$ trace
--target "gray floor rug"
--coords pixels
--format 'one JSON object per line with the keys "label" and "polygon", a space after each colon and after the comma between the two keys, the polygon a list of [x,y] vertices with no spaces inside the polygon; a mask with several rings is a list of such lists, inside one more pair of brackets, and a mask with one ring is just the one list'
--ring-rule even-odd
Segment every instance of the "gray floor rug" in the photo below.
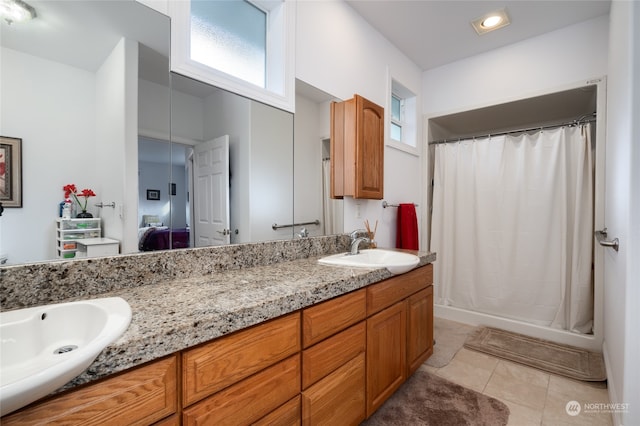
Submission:
{"label": "gray floor rug", "polygon": [[419,369],[411,378],[366,421],[360,426],[498,426],[507,424],[509,416],[509,409],[505,404],[497,400],[461,386]]}
{"label": "gray floor rug", "polygon": [[578,348],[488,327],[481,327],[471,334],[465,343],[464,347],[529,366],[552,373],[583,381],[601,381],[606,380],[606,373],[603,358],[601,354]]}
{"label": "gray floor rug", "polygon": [[437,368],[445,367],[452,360],[455,355],[463,346],[468,337],[477,327],[465,324],[437,317],[434,317],[434,338],[435,342],[433,355],[426,361],[427,365]]}

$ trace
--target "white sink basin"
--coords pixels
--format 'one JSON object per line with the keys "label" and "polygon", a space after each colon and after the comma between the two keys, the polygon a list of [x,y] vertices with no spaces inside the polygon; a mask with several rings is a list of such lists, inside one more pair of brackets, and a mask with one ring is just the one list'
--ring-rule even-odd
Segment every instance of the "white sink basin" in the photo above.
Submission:
{"label": "white sink basin", "polygon": [[342,266],[376,268],[387,268],[393,274],[401,274],[409,271],[415,268],[420,261],[419,257],[413,254],[404,252],[381,249],[364,249],[358,254],[352,255],[349,253],[342,253],[328,256],[317,260],[323,264]]}
{"label": "white sink basin", "polygon": [[59,388],[83,372],[95,359],[103,349],[118,338],[127,328],[131,320],[131,310],[129,304],[122,298],[115,297],[47,305],[0,313],[0,415],[5,415],[46,395]]}

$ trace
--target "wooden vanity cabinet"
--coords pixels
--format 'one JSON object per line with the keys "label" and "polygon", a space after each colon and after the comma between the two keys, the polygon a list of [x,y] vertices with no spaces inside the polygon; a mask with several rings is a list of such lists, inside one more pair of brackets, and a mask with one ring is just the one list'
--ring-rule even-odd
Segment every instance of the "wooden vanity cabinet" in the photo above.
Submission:
{"label": "wooden vanity cabinet", "polygon": [[432,294],[433,272],[432,265],[427,265],[402,275],[393,277],[367,288],[367,366],[367,417],[374,413],[433,352],[433,298]]}
{"label": "wooden vanity cabinet", "polygon": [[365,419],[366,413],[365,401],[366,303],[366,290],[362,289],[303,310],[303,340],[305,348],[302,353],[302,425],[336,424],[347,425],[357,425]]}
{"label": "wooden vanity cabinet", "polygon": [[350,196],[355,198],[374,199],[383,199],[384,139],[384,108],[358,95],[354,95],[353,99],[331,103],[331,142],[330,146],[331,166],[331,198],[338,198]]}
{"label": "wooden vanity cabinet", "polygon": [[[156,361],[70,392],[55,396],[34,405],[29,406],[2,418],[2,425],[78,424],[87,425],[123,424],[130,425],[148,425],[176,413],[178,404],[177,391],[177,356],[173,355],[167,358]],[[177,415],[160,424],[178,424]]]}
{"label": "wooden vanity cabinet", "polygon": [[433,266],[428,265],[409,272],[278,318],[241,330],[122,373],[33,404],[2,418],[2,425],[60,424],[207,425],[244,424],[267,425],[319,425],[326,424],[357,425],[372,414],[433,352]]}

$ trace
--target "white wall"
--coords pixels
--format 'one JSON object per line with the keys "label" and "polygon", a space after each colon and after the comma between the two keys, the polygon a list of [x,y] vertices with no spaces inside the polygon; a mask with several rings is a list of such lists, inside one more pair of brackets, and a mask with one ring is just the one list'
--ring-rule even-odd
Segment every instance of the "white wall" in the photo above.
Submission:
{"label": "white wall", "polygon": [[80,189],[89,188],[96,190],[95,165],[98,160],[95,149],[95,75],[89,72],[8,49],[1,48],[0,95],[1,119],[0,132],[3,136],[22,138],[22,184],[23,208],[6,208],[1,218],[0,253],[7,253],[10,263],[20,263],[46,260],[55,258],[55,219],[58,215],[58,206],[64,195],[62,188],[65,184],[75,183]]}
{"label": "white wall", "polygon": [[[139,133],[145,136],[167,141],[170,140],[170,131],[171,113],[170,109],[171,101],[171,92],[168,87],[142,79],[139,79],[139,86],[138,111]],[[173,111],[177,114],[184,114],[189,112],[184,108]]]}
{"label": "white wall", "polygon": [[251,135],[250,116],[251,101],[247,99],[225,91],[218,91],[205,99],[205,124],[204,135],[207,141],[225,135],[229,135],[230,165],[230,215],[231,243],[251,242],[249,190],[250,168],[250,139]]}
{"label": "white wall", "polygon": [[106,203],[116,202],[116,209],[104,208],[99,212],[103,222],[103,236],[119,240],[122,254],[137,251],[138,169],[138,115],[138,46],[137,42],[122,38],[96,73],[96,100],[97,104],[96,117],[96,177],[97,177],[95,202],[102,201]]}
{"label": "white wall", "polygon": [[612,402],[629,404],[627,410],[615,414],[615,424],[633,425],[640,424],[640,366],[640,316],[638,312],[640,297],[640,223],[640,149],[637,138],[640,131],[638,120],[640,112],[640,46],[637,42],[640,38],[640,7],[637,2],[613,1],[610,14],[608,105],[605,214],[609,235],[620,239],[620,251],[605,250],[605,334],[604,351],[607,368],[609,396]]}
{"label": "white wall", "polygon": [[[317,219],[323,222],[322,185],[322,133],[320,121],[324,115],[328,119],[328,114],[322,114],[321,107],[329,108],[327,103],[319,104],[305,97],[297,95],[294,131],[294,222],[299,223],[312,221]],[[319,226],[311,225],[305,226],[311,236],[323,235],[324,223]],[[295,227],[294,232],[299,232],[301,227]]]}
{"label": "white wall", "polygon": [[423,113],[428,116],[441,115],[452,112],[480,107],[528,97],[532,94],[542,91],[552,91],[556,88],[569,84],[605,75],[607,71],[608,27],[608,16],[602,16],[597,18],[485,53],[424,72],[423,77]]}
{"label": "white wall", "polygon": [[[138,220],[138,226],[142,226],[142,215],[157,215],[164,226],[171,226],[171,217],[170,198],[167,190],[169,182],[169,170],[168,163],[160,163],[143,161],[139,161],[139,191]],[[160,191],[160,200],[146,200],[146,191],[149,189],[155,189]]]}
{"label": "white wall", "polygon": [[205,141],[205,114],[204,101],[200,98],[173,90],[171,94],[171,139],[180,142],[201,142]]}
{"label": "white wall", "polygon": [[[313,86],[342,99],[348,99],[357,93],[389,110],[390,77],[392,77],[414,93],[421,94],[421,70],[344,2],[338,1],[306,1],[297,3],[296,42],[296,77]],[[425,206],[422,200],[423,187],[420,157],[385,146],[384,198],[391,203],[412,202]],[[345,197],[345,232],[363,227],[363,221],[367,218],[371,224],[379,220],[377,240],[381,247],[395,247],[396,208],[383,209],[381,200],[357,200]],[[419,100],[417,114],[421,117]],[[420,130],[418,140],[422,138]]]}
{"label": "white wall", "polygon": [[251,102],[250,171],[250,204],[251,236],[253,241],[262,241],[280,239],[291,239],[293,234],[292,227],[272,230],[272,224],[276,223],[280,225],[293,223],[293,115],[258,102]]}

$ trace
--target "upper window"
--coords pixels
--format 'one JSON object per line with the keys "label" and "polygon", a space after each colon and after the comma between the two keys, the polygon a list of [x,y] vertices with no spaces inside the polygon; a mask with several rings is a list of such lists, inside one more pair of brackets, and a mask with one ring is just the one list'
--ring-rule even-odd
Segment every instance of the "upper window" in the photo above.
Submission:
{"label": "upper window", "polygon": [[390,127],[391,131],[390,138],[396,141],[402,142],[402,133],[404,114],[404,99],[397,95],[392,92],[391,109],[391,125]]}
{"label": "upper window", "polygon": [[261,87],[266,87],[267,13],[248,1],[195,1],[191,2],[191,59],[208,66],[239,78]]}
{"label": "upper window", "polygon": [[416,148],[417,142],[416,95],[408,89],[393,79],[390,99],[389,134],[390,141],[400,147],[407,147]]}
{"label": "upper window", "polygon": [[178,73],[285,110],[293,112],[295,103],[294,66],[295,2],[280,0],[178,0],[168,2],[168,11],[171,18],[171,70]]}

